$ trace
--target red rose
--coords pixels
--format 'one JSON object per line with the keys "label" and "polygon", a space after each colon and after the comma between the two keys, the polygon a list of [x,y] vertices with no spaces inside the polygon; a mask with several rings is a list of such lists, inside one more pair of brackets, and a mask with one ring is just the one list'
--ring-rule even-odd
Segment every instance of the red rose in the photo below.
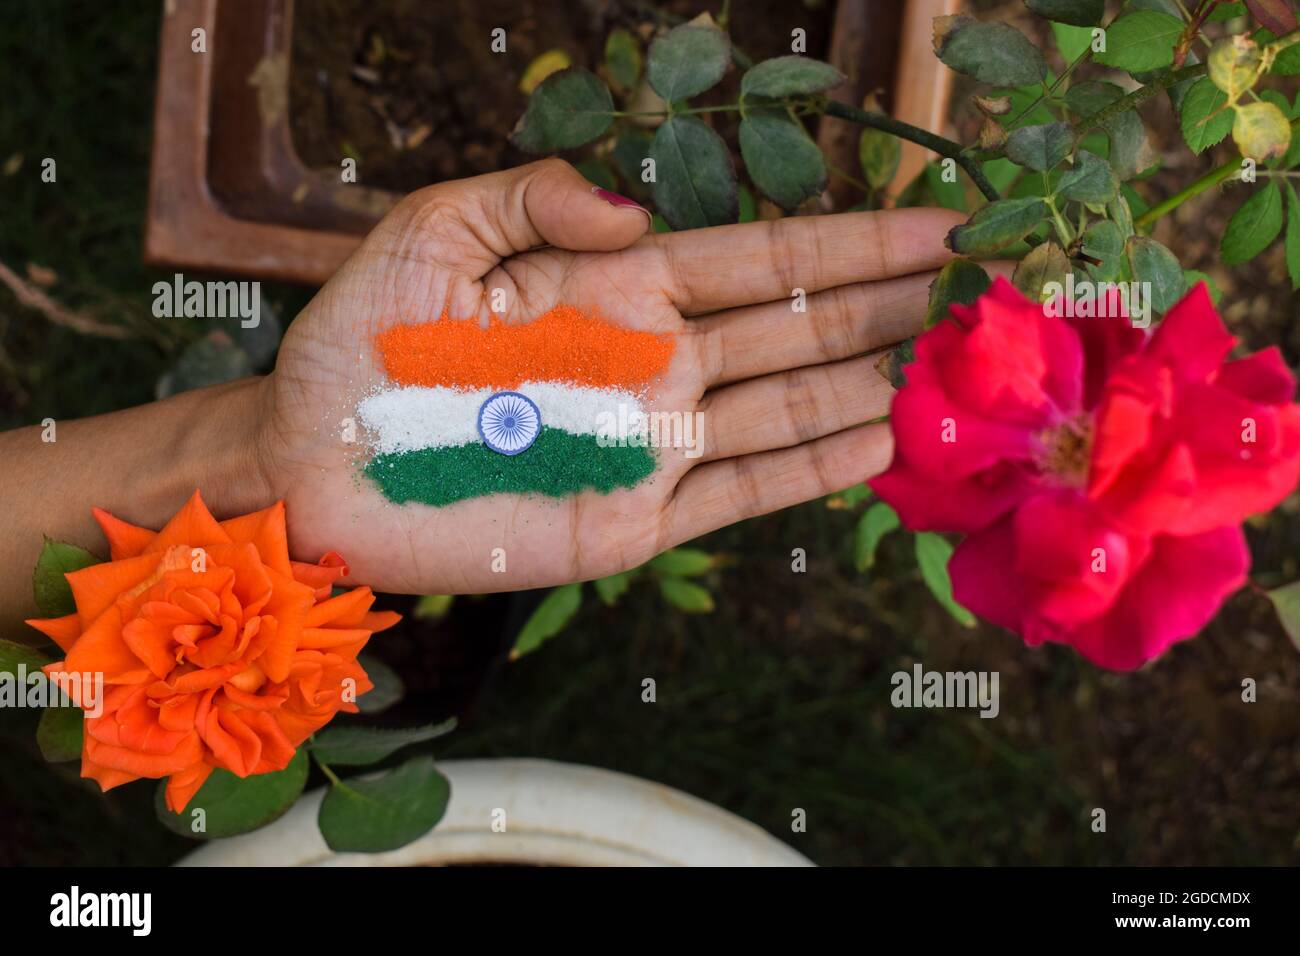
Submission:
{"label": "red rose", "polygon": [[1002,278],[971,307],[954,306],[949,320],[919,336],[906,384],[893,401],[894,462],[870,484],[911,529],[967,532],[950,563],[955,598],[979,615],[1019,632],[1031,646],[1046,641],[1068,643],[1098,665],[1119,669],[1134,668],[1200,629],[1245,578],[1250,559],[1239,525],[1248,515],[1268,510],[1293,490],[1300,475],[1300,407],[1292,403],[1295,384],[1276,347],[1237,361],[1225,360],[1235,341],[1224,327],[1202,283],[1174,307],[1152,335],[1131,326],[1115,295],[1096,305],[1109,318],[1059,318],[1058,307],[1034,305]]}

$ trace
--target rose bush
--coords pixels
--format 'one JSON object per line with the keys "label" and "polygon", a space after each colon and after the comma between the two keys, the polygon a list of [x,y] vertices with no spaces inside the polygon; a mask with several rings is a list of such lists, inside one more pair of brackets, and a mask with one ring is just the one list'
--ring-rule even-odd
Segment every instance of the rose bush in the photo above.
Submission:
{"label": "rose bush", "polygon": [[95,515],[108,541],[112,560],[67,574],[77,611],[67,616],[28,621],[63,648],[66,658],[45,668],[82,675],[103,674],[106,691],[102,715],[85,718],[81,775],[96,780],[104,790],[141,778],[168,778],[166,801],[173,813],[183,809],[215,768],[225,768],[240,778],[285,769],[300,745],[340,711],[356,712],[355,699],[372,687],[356,656],[373,633],[397,623],[397,613],[369,611],[375,595],[365,586],[331,597],[333,583],[348,572],[341,557],[331,552],[314,565],[289,560],[283,503],[226,521],[216,521],[196,493],[159,533],[137,527],[96,508]]}
{"label": "rose bush", "polygon": [[1250,560],[1240,525],[1247,516],[1270,509],[1293,490],[1300,475],[1300,407],[1292,402],[1296,384],[1276,347],[1228,362],[1235,340],[1223,326],[1202,283],[1189,293],[1151,334],[1127,321],[1117,294],[1097,304],[1105,317],[1063,317],[1060,300],[1040,306],[1000,279],[971,306],[954,305],[947,320],[921,335],[891,413],[897,449],[890,469],[868,483],[912,529],[966,532],[949,565],[955,597],[965,608],[1020,633],[1031,646],[1047,641],[1068,643],[1094,663],[1117,670],[1135,668],[1199,629],[1244,581]]}

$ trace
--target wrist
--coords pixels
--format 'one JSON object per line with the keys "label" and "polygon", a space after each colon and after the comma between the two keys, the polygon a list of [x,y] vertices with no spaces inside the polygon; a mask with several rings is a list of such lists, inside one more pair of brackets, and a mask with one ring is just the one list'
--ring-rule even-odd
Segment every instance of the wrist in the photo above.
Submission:
{"label": "wrist", "polygon": [[91,517],[91,507],[98,506],[129,522],[153,529],[161,528],[198,488],[211,511],[220,519],[268,507],[276,497],[264,465],[270,392],[268,378],[252,378],[180,394],[164,401],[91,418],[20,429],[0,434],[0,455],[10,472],[7,507],[0,510],[0,566],[6,573],[0,580],[0,629],[36,612],[31,593],[31,570],[40,551],[42,536],[78,544],[104,557],[102,535]]}
{"label": "wrist", "polygon": [[148,490],[148,500],[130,503],[146,512],[169,515],[197,489],[214,515],[221,519],[266,507],[276,499],[265,465],[265,437],[268,414],[269,376],[241,380],[184,393],[162,403],[163,409],[175,402],[167,418],[170,426],[162,460],[142,460],[133,467],[150,471],[132,486]]}

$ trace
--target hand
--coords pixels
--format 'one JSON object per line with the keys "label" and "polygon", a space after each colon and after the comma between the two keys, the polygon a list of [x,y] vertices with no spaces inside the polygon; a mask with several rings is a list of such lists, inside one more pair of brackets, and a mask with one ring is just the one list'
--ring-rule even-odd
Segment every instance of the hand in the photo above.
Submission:
{"label": "hand", "polygon": [[[884,469],[892,455],[888,426],[868,423],[887,413],[892,391],[865,354],[918,332],[933,272],[950,258],[942,237],[962,217],[942,210],[916,209],[797,218],[648,236],[649,218],[640,208],[607,203],[567,162],[548,160],[501,173],[430,187],[411,195],[386,217],[287,330],[274,373],[261,384],[258,456],[269,494],[286,499],[292,550],[306,560],[335,549],[349,561],[352,581],[392,592],[437,593],[497,591],[592,579],[636,566],[663,550],[722,526],[840,490]],[[495,495],[441,507],[389,503],[357,467],[358,449],[341,438],[364,390],[385,380],[372,338],[390,325],[487,315],[492,289],[506,290],[507,321],[526,321],[563,302],[587,308],[628,327],[676,335],[674,359],[646,402],[651,410],[703,412],[703,455],[689,459],[678,449],[662,449],[657,473],[633,489],[565,497]],[[507,573],[493,573],[492,552],[504,548]],[[794,312],[792,294],[799,287],[807,293],[807,311]]]}

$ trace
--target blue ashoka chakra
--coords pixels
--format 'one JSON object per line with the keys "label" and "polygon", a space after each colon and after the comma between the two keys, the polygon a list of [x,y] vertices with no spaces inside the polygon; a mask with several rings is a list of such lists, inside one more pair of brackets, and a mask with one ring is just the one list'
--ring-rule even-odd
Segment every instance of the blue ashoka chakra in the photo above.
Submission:
{"label": "blue ashoka chakra", "polygon": [[478,430],[486,445],[492,450],[505,455],[517,455],[530,447],[541,432],[541,416],[537,405],[523,394],[507,391],[493,394],[481,405],[478,416]]}

